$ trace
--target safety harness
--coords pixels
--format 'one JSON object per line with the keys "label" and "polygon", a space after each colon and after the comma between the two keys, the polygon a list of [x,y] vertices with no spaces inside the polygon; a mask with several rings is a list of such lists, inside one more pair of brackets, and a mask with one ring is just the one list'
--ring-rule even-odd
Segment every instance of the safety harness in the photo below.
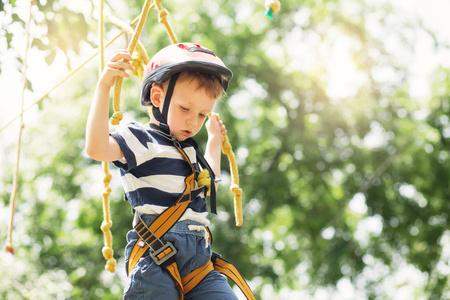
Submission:
{"label": "safety harness", "polygon": [[[154,219],[150,224],[146,224],[138,214],[138,220],[134,226],[134,229],[139,237],[135,243],[129,256],[126,261],[126,269],[128,276],[136,266],[140,258],[148,252],[150,256],[156,264],[164,268],[170,275],[174,281],[179,293],[179,299],[184,299],[184,295],[189,292],[203,280],[211,271],[216,270],[235,282],[244,294],[247,299],[256,299],[247,283],[242,275],[233,264],[224,259],[218,254],[213,252],[210,261],[195,269],[190,273],[183,277],[181,277],[175,258],[177,250],[171,242],[165,240],[164,236],[184,214],[192,200],[191,191],[195,188],[196,171],[190,159],[183,149],[179,141],[178,141],[167,132],[168,128],[151,124],[151,126],[164,136],[172,141],[173,144],[183,158],[189,165],[192,173],[185,178],[185,187],[183,193],[179,196],[174,205],[170,206]],[[198,161],[212,173],[208,164],[199,151],[198,147],[193,139],[189,139],[197,154],[197,158],[202,158]],[[210,211],[215,210],[215,203],[211,194],[211,204]],[[209,228],[205,226],[210,238],[210,244],[212,247],[212,236]],[[214,189],[214,184],[212,184],[210,189]]]}

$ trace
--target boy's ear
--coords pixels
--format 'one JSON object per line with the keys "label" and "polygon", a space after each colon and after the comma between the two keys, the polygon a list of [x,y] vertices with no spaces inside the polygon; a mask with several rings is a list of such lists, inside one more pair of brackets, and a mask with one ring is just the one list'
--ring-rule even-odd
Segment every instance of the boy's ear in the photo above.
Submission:
{"label": "boy's ear", "polygon": [[164,97],[164,90],[162,86],[157,84],[153,84],[151,88],[150,99],[151,103],[156,107],[161,107]]}

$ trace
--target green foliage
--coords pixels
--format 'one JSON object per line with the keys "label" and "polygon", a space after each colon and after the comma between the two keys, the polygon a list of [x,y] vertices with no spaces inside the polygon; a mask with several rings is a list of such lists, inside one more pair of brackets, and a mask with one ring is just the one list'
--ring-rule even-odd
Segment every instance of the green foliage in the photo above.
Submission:
{"label": "green foliage", "polygon": [[[441,298],[449,287],[447,278],[436,268],[442,257],[442,240],[448,227],[450,167],[449,160],[450,70],[442,69],[435,73],[432,98],[425,104],[426,117],[418,117],[423,109],[409,94],[407,82],[393,83],[388,87],[376,81],[371,74],[377,66],[367,51],[379,51],[389,66],[399,68],[378,39],[367,32],[364,21],[344,15],[341,1],[282,0],[282,10],[271,22],[265,18],[263,4],[252,1],[210,1],[207,6],[200,0],[189,1],[166,1],[179,41],[195,40],[215,50],[233,70],[234,76],[227,98],[220,101],[218,109],[226,125],[240,164],[241,185],[245,191],[244,228],[234,229],[231,195],[221,186],[218,198],[219,210],[227,212],[213,218],[214,248],[238,265],[245,277],[259,280],[257,291],[259,296],[265,283],[279,290],[285,287],[297,290],[333,285],[345,276],[354,280],[369,266],[371,256],[395,270],[398,255],[428,276],[424,294],[431,298]],[[40,123],[26,130],[24,157],[20,186],[18,213],[22,220],[15,225],[20,231],[17,240],[20,260],[28,263],[31,275],[15,276],[12,284],[23,284],[52,272],[63,272],[61,285],[68,281],[70,298],[119,298],[123,284],[119,277],[105,274],[100,226],[102,219],[100,165],[83,156],[84,127],[97,72],[92,66],[64,87],[50,104],[44,106]],[[284,38],[295,30],[326,40],[328,31],[340,29],[361,47],[354,55],[359,69],[369,80],[353,95],[337,101],[328,96],[325,76],[319,72],[302,72],[290,66],[291,61],[272,54],[276,48],[288,57],[290,46]],[[48,41],[34,40],[33,47],[47,50],[47,63],[54,61],[57,50],[79,53],[82,41],[91,39],[87,33],[96,32],[95,17],[70,10],[58,1],[42,1],[38,7],[45,17],[39,25],[47,27]],[[116,181],[111,200],[115,257],[122,261],[126,234],[132,219],[128,204],[123,201],[121,189]],[[163,29],[157,22],[157,16],[152,12],[142,38],[150,56],[169,42]],[[126,81],[122,93],[125,110],[145,122],[147,117],[139,107],[139,83]],[[365,242],[358,238],[358,227],[369,217],[380,221],[382,232],[369,234]],[[1,203],[6,209],[13,170],[12,158],[2,181]],[[353,211],[348,205],[356,196],[364,199],[366,211]],[[129,2],[131,15],[120,15],[124,19],[131,19],[138,13],[143,1]],[[377,289],[377,279],[364,286],[369,297],[382,296]],[[378,146],[366,146],[367,141],[373,132],[382,132],[377,138],[386,140]],[[0,295],[5,296],[11,282],[0,281]],[[301,10],[306,11],[308,20],[300,25],[296,22]],[[368,14],[369,4],[360,3],[361,13]],[[6,31],[6,44],[11,45],[12,33]],[[1,238],[5,238],[5,224],[1,224]],[[206,134],[202,131],[198,140],[205,142]]]}

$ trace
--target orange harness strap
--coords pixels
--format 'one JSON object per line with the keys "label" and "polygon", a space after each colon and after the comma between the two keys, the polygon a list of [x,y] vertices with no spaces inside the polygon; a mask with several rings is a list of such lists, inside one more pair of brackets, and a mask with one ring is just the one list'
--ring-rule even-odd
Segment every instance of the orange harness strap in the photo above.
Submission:
{"label": "orange harness strap", "polygon": [[183,291],[186,295],[189,292],[196,286],[207,276],[210,271],[214,270],[214,267],[212,261],[208,261],[207,263],[202,266],[199,267],[188,274],[184,277],[182,279],[183,287]]}
{"label": "orange harness strap", "polygon": [[[234,282],[241,290],[248,300],[255,300],[256,298],[242,275],[234,265],[220,257],[214,253],[213,256],[214,263],[210,261],[194,270],[181,279],[180,276],[176,263],[171,264],[167,269],[176,284],[179,291],[180,299],[183,299],[185,294],[189,293],[194,288],[212,271],[215,270],[226,276]],[[180,286],[180,279],[182,284]]]}
{"label": "orange harness strap", "polygon": [[182,280],[179,271],[178,267],[174,259],[173,262],[165,267],[166,269],[169,273],[174,281],[179,292],[179,299],[182,300],[184,299],[183,286]]}
{"label": "orange harness strap", "polygon": [[242,275],[234,265],[224,259],[219,255],[213,252],[212,258],[214,269],[226,276],[234,282],[241,290],[248,300],[255,300],[256,298],[253,293],[250,287]]}
{"label": "orange harness strap", "polygon": [[[160,239],[181,217],[191,202],[190,195],[192,185],[193,187],[194,177],[194,173],[185,178],[186,187],[184,191],[177,201],[175,205],[169,207],[154,220],[148,228],[142,220],[134,227],[139,237],[133,248],[128,261],[127,269],[127,273],[131,273],[139,260],[145,252],[149,249],[152,244]],[[171,252],[177,251],[173,248],[169,247],[164,249],[161,253],[158,253],[157,258],[161,260],[166,256],[173,253]],[[189,196],[189,200],[183,201],[181,202],[184,196]]]}
{"label": "orange harness strap", "polygon": [[[248,284],[242,275],[234,265],[221,257],[220,255],[213,253],[211,260],[205,264],[194,270],[185,276],[181,278],[178,267],[175,261],[165,266],[166,269],[174,281],[178,290],[179,290],[180,300],[184,299],[184,295],[190,292],[194,288],[213,270],[215,270],[226,276],[234,282],[241,290],[248,300],[254,300],[256,299]],[[130,262],[133,261],[134,263],[129,265],[129,270],[130,274],[136,264],[148,248],[149,247],[142,248],[138,246],[140,240],[139,239],[133,248],[130,257]],[[167,252],[161,252],[162,257],[170,253],[170,248],[166,248]]]}

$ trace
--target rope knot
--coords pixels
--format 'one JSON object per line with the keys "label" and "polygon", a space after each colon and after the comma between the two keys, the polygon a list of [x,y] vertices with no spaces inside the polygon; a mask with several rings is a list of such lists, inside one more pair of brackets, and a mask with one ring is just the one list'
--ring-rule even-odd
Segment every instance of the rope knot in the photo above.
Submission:
{"label": "rope knot", "polygon": [[198,185],[201,187],[206,186],[207,188],[207,192],[209,195],[210,188],[211,188],[210,184],[211,182],[210,175],[207,169],[203,169],[199,174],[198,179]]}
{"label": "rope knot", "polygon": [[133,70],[133,74],[139,78],[142,79],[143,74],[144,70],[144,64],[145,64],[141,53],[139,51],[136,52],[138,53],[132,56],[131,63],[134,69]]}
{"label": "rope knot", "polygon": [[103,198],[107,199],[110,193],[111,193],[111,189],[109,188],[105,190],[102,194]]}
{"label": "rope knot", "polygon": [[166,21],[168,15],[168,11],[164,8],[160,10],[159,13],[159,22],[161,22],[161,23]]}
{"label": "rope knot", "polygon": [[112,222],[109,222],[103,221],[101,225],[101,227],[100,227],[103,232],[110,230],[110,229],[112,226]]}
{"label": "rope knot", "polygon": [[231,192],[235,195],[235,196],[240,198],[242,195],[242,190],[238,185],[234,184],[233,183],[230,187]]}
{"label": "rope knot", "polygon": [[105,185],[108,185],[110,183],[112,176],[110,174],[106,174],[108,175],[105,175],[103,181]]}
{"label": "rope knot", "polygon": [[106,264],[105,266],[105,270],[110,271],[108,272],[114,273],[116,268],[116,260],[113,258],[109,259],[108,259]]}
{"label": "rope knot", "polygon": [[111,116],[111,121],[112,125],[118,125],[123,118],[123,113],[119,111],[116,112],[115,111],[112,117]]}

